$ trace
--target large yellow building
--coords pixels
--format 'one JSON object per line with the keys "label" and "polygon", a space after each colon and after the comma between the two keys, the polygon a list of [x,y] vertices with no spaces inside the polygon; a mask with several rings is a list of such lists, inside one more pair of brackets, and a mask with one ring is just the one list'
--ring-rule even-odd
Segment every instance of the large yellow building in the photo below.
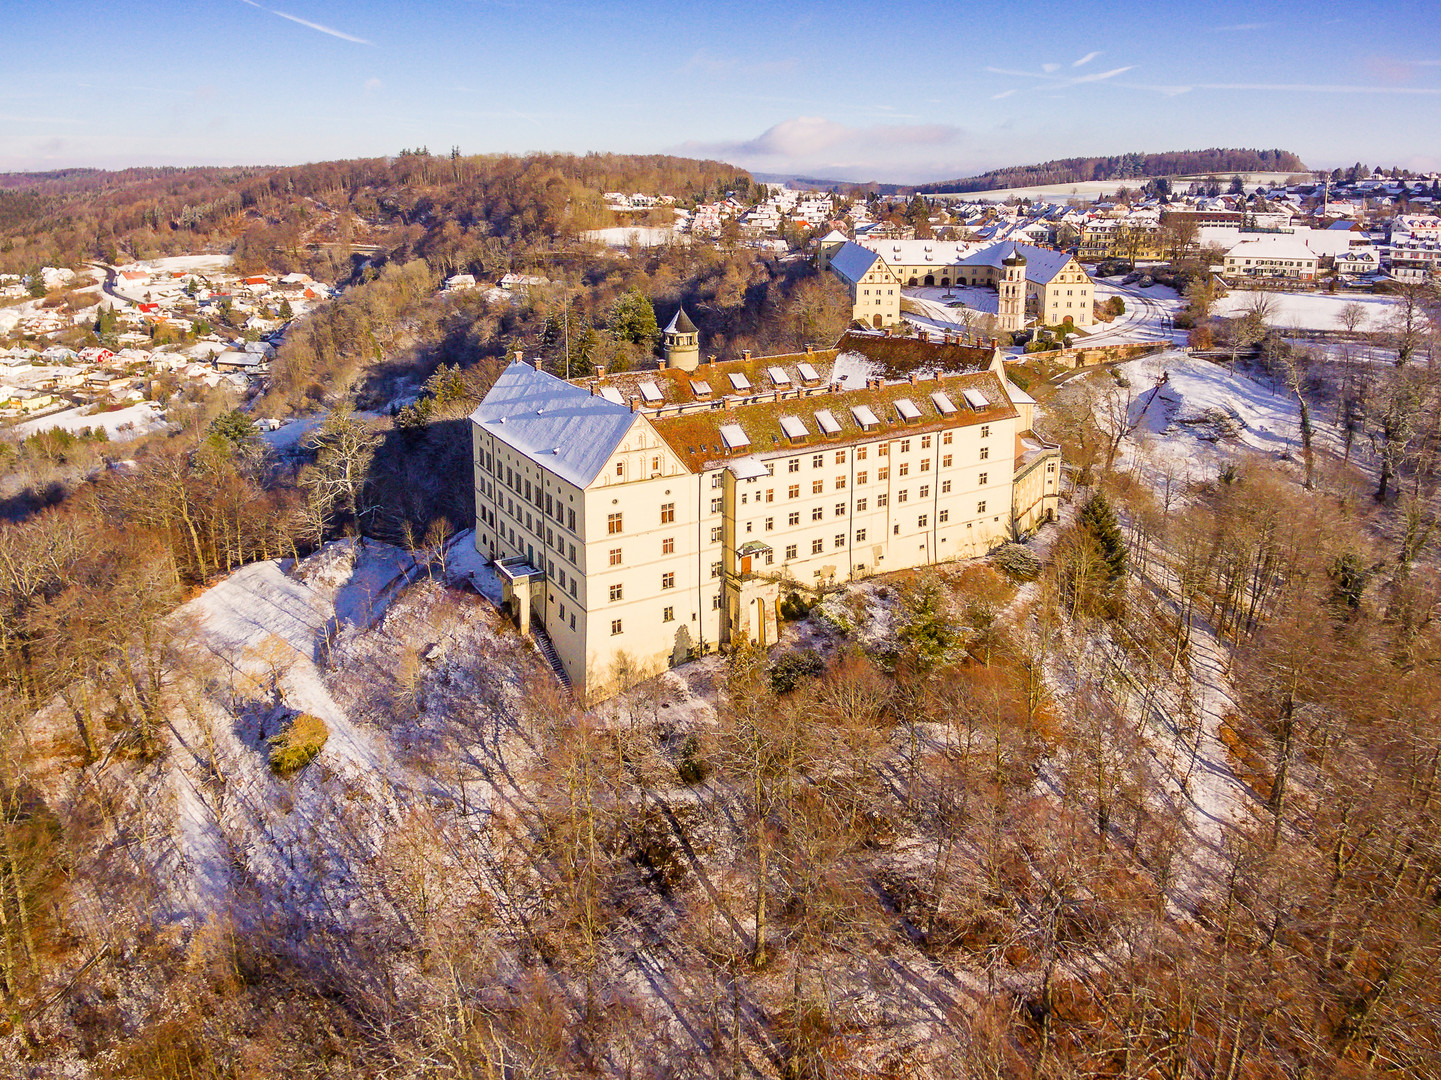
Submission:
{"label": "large yellow building", "polygon": [[[1002,330],[1016,331],[1033,321],[1059,326],[1068,316],[1077,328],[1094,325],[1094,284],[1076,259],[1064,251],[1011,241],[983,244],[956,241],[900,240],[852,242],[836,231],[821,241],[818,258],[819,268],[835,273],[850,288],[855,320],[880,328],[899,321],[901,287],[952,286],[992,287],[1004,295],[1003,284],[1008,277],[1007,258],[1020,258],[1010,266],[1024,266],[1024,300],[1019,318],[1000,317]],[[889,306],[894,296],[894,315]]]}
{"label": "large yellow building", "polygon": [[901,280],[879,254],[844,238],[840,233],[833,233],[821,242],[819,261],[821,270],[829,269],[847,286],[852,306],[852,320],[877,329],[900,323]]}
{"label": "large yellow building", "polygon": [[[998,352],[848,335],[839,350],[700,365],[694,372],[671,368],[569,383],[521,362],[510,365],[472,416],[477,549],[497,561],[523,619],[544,627],[572,684],[590,697],[606,695],[620,669],[650,674],[731,641],[775,641],[778,603],[789,591],[986,552],[1016,529],[1027,531],[1055,512],[1060,452],[1031,431],[1032,401],[1006,381]],[[944,374],[895,378],[896,364],[866,357],[875,348],[922,350]]]}

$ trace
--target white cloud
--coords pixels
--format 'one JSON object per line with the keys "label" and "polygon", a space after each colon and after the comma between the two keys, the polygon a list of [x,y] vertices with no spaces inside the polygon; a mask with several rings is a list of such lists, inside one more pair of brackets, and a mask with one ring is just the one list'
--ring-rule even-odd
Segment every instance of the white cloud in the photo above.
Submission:
{"label": "white cloud", "polygon": [[1092,51],[1072,63],[1072,68],[1078,68],[1083,66],[1102,55],[1101,51]]}
{"label": "white cloud", "polygon": [[374,43],[366,39],[307,20],[298,16],[265,7],[254,0],[241,0],[241,2],[265,12],[333,37],[353,43],[365,45],[373,45]]}
{"label": "white cloud", "polygon": [[[1040,80],[1027,89],[1054,91],[1077,85],[1100,82],[1112,79],[1134,69],[1133,64],[1111,69],[1107,71],[1080,75],[1063,76],[1054,74],[1054,65],[1044,65],[1041,71],[1032,71],[992,67],[985,68],[988,73],[1001,75]],[[1086,61],[1099,54],[1094,52]]]}
{"label": "white cloud", "polygon": [[824,169],[829,175],[866,173],[890,178],[901,175],[934,174],[949,169],[965,133],[960,128],[944,124],[881,124],[862,126],[847,125],[824,117],[801,116],[779,122],[752,138],[738,141],[709,143],[689,142],[679,148],[681,153],[714,156],[751,168],[769,172],[811,172]]}

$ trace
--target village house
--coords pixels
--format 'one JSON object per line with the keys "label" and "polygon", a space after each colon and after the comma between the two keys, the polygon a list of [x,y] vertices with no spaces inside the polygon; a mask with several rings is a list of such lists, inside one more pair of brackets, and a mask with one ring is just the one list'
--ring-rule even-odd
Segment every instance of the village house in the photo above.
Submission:
{"label": "village house", "polygon": [[901,281],[877,252],[848,240],[838,232],[832,232],[821,243],[819,259],[821,269],[834,273],[848,289],[853,320],[875,328],[893,326],[900,322]]}
{"label": "village house", "polygon": [[[477,550],[495,560],[522,631],[543,627],[571,684],[591,698],[606,695],[619,665],[648,675],[724,644],[775,642],[779,604],[790,591],[984,553],[1016,531],[1028,531],[1055,513],[1060,451],[1032,431],[1033,400],[1009,384],[994,350],[847,334],[838,350],[735,360],[567,382],[520,361],[510,364],[472,416]],[[915,355],[870,358],[861,350],[903,349]]]}
{"label": "village house", "polygon": [[1228,279],[1252,279],[1257,278],[1308,281],[1315,280],[1319,257],[1305,243],[1288,236],[1281,235],[1242,240],[1225,253],[1224,272]]}

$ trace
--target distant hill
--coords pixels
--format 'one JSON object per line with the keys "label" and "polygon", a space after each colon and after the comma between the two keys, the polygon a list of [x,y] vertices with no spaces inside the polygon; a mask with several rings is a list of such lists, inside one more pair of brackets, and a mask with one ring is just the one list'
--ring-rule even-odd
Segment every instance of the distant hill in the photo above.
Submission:
{"label": "distant hill", "polygon": [[997,169],[975,176],[914,186],[914,190],[921,193],[977,192],[998,189],[1054,185],[1160,176],[1215,175],[1222,176],[1245,172],[1306,172],[1308,167],[1293,153],[1277,149],[1265,150],[1212,148],[1198,151],[1180,151],[1154,154],[1132,153],[1111,156],[1067,158],[1038,164]]}

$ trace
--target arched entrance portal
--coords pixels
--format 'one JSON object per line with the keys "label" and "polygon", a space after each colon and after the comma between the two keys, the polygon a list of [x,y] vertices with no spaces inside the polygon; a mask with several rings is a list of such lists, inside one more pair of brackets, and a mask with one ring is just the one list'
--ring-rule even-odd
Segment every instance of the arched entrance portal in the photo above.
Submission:
{"label": "arched entrance portal", "polygon": [[878,314],[873,317],[873,324],[874,328],[882,328],[883,324],[882,316]]}
{"label": "arched entrance portal", "polygon": [[927,286],[934,286],[935,282],[934,274],[927,274],[924,279],[924,284]]}

